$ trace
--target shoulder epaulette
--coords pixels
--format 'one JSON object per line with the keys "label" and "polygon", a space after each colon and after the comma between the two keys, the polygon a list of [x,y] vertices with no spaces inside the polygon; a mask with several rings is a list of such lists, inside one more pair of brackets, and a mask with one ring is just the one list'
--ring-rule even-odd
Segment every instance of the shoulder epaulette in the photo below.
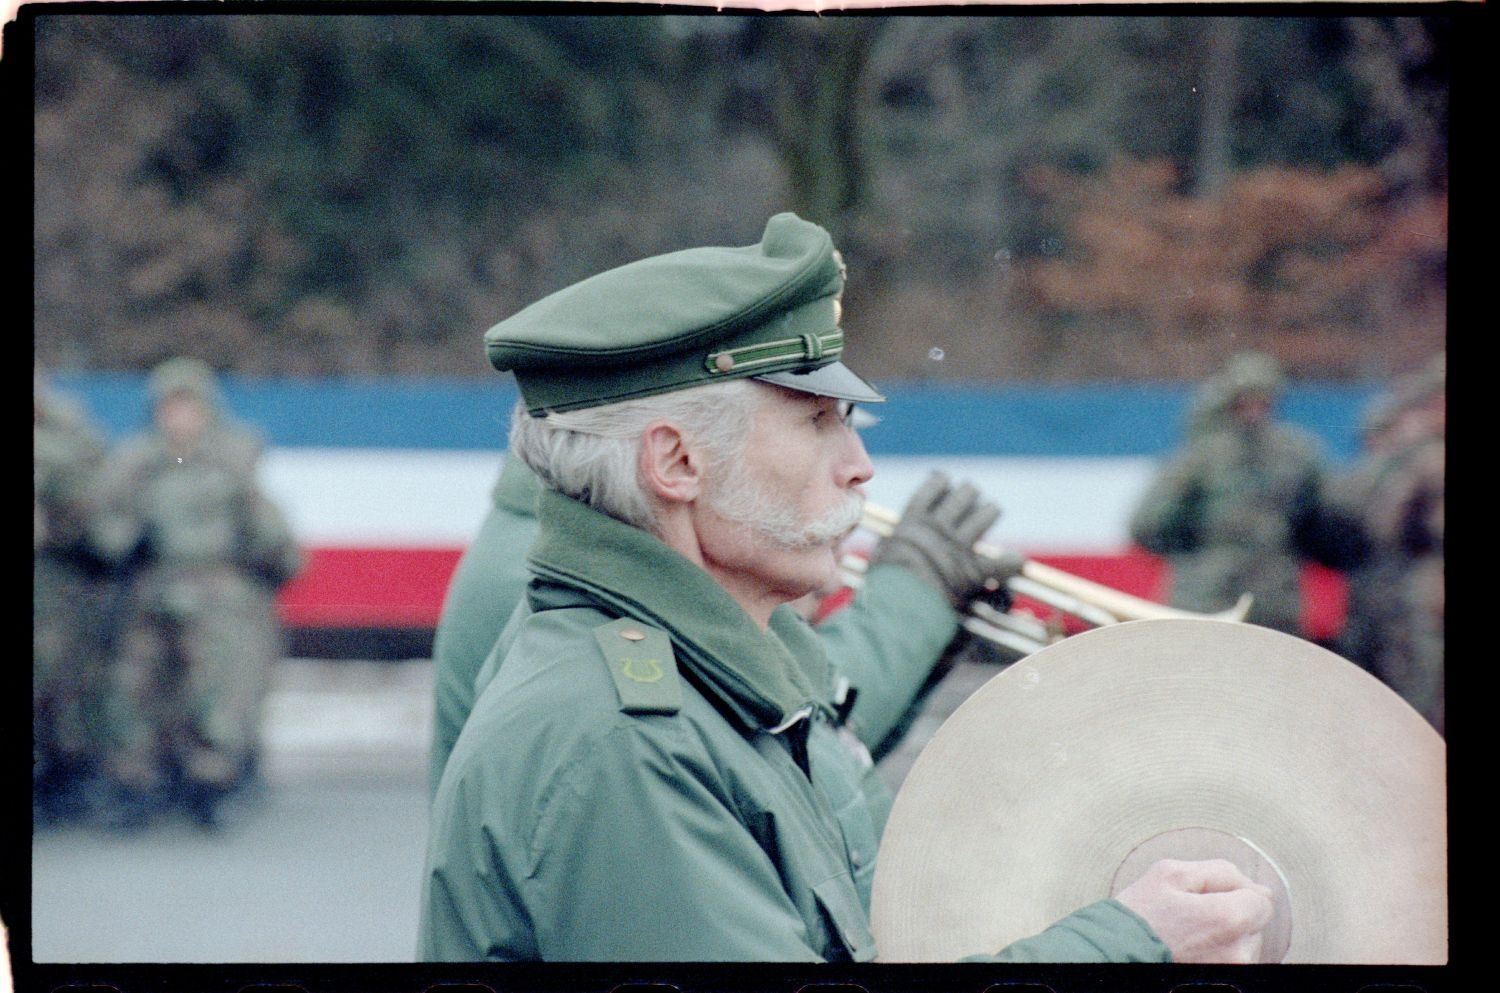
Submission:
{"label": "shoulder epaulette", "polygon": [[630,713],[675,714],[681,709],[681,686],[670,639],[664,631],[623,617],[592,629],[619,693],[622,712]]}

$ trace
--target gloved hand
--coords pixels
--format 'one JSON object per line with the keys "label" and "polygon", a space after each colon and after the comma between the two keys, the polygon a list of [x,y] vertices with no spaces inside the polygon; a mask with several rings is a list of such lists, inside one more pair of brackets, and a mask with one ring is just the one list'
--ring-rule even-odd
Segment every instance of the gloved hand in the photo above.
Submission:
{"label": "gloved hand", "polygon": [[1012,553],[996,557],[978,554],[973,548],[1000,516],[999,506],[981,498],[976,488],[967,483],[954,487],[943,473],[934,471],[909,500],[893,533],[876,544],[869,565],[889,564],[903,566],[944,594],[956,611],[964,612],[971,601],[982,597],[1002,611],[1009,608],[1010,598],[1005,582],[1021,571],[1022,559]]}

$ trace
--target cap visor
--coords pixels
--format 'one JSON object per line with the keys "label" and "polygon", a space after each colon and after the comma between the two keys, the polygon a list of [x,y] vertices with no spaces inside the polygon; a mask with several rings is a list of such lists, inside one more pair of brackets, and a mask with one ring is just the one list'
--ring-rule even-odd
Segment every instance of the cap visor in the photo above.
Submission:
{"label": "cap visor", "polygon": [[883,402],[886,398],[872,386],[839,361],[812,370],[771,373],[753,377],[758,380],[793,390],[860,403],[872,403]]}

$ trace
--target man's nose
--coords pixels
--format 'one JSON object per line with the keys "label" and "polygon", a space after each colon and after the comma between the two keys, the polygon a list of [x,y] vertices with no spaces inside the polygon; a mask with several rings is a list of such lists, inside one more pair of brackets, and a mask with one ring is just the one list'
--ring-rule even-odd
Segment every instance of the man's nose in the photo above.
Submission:
{"label": "man's nose", "polygon": [[846,432],[848,447],[841,469],[840,485],[847,487],[857,487],[867,482],[874,476],[874,467],[866,451],[861,438],[855,430],[849,428]]}

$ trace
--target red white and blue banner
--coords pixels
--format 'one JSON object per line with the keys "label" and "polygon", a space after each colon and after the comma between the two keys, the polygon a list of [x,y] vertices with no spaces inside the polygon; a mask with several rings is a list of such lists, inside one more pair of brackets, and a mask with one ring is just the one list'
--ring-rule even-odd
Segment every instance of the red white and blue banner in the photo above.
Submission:
{"label": "red white and blue banner", "polygon": [[[225,376],[222,383],[225,405],[233,416],[259,429],[269,442],[262,469],[262,484],[287,514],[308,558],[305,570],[283,590],[278,603],[283,621],[304,646],[334,644],[305,636],[322,632],[408,632],[418,646],[436,624],[450,573],[489,507],[489,494],[498,472],[515,392],[510,380],[272,380]],[[1004,508],[990,540],[1053,566],[1140,596],[1162,599],[1166,575],[1161,561],[1130,544],[1125,523],[1161,460],[1178,446],[1193,385],[965,386],[881,383],[890,400],[871,409],[880,421],[862,432],[877,473],[866,488],[870,500],[897,511],[932,468],[973,483]],[[1287,390],[1280,415],[1318,435],[1335,470],[1356,456],[1360,414],[1376,388],[1302,383]],[[112,441],[144,427],[149,419],[145,378],[135,374],[54,375],[55,388],[82,401]],[[1309,568],[1304,593],[1313,636],[1332,636],[1342,619],[1342,584],[1331,572]]]}

